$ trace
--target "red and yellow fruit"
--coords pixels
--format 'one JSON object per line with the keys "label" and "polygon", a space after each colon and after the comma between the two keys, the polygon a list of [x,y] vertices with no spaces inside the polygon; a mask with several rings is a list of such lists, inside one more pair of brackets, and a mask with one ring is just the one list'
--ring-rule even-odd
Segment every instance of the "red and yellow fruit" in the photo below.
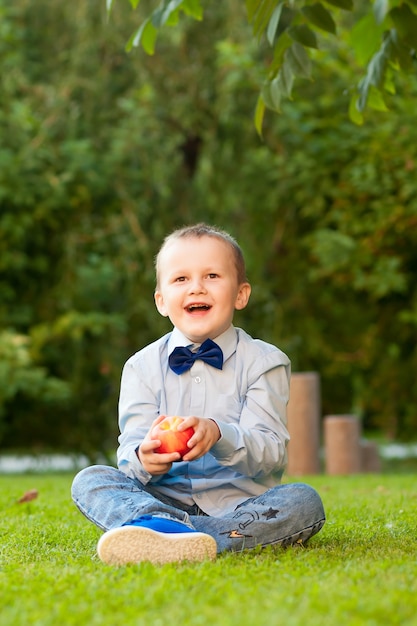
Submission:
{"label": "red and yellow fruit", "polygon": [[168,416],[153,428],[151,435],[152,439],[157,439],[161,441],[161,445],[154,451],[159,454],[176,452],[180,453],[181,457],[185,455],[189,450],[187,443],[194,433],[194,428],[188,428],[182,431],[178,431],[178,426],[185,420],[181,417],[177,416]]}

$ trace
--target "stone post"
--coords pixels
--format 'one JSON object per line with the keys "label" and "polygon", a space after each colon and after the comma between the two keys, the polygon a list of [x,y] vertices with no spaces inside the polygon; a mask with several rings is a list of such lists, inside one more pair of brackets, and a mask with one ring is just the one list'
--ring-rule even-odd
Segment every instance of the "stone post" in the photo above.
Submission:
{"label": "stone post", "polygon": [[364,439],[360,442],[361,452],[361,471],[365,473],[380,473],[382,470],[382,466],[381,459],[379,453],[378,446],[375,442]]}
{"label": "stone post", "polygon": [[362,456],[360,438],[360,424],[357,417],[350,415],[335,415],[324,417],[324,431],[325,465],[326,473],[330,475],[344,475],[357,473],[361,473],[361,466]]}
{"label": "stone post", "polygon": [[288,455],[287,474],[294,476],[316,474],[320,472],[320,423],[321,409],[320,378],[317,372],[292,373],[290,388],[290,398],[287,411],[288,429],[291,439],[288,445]]}

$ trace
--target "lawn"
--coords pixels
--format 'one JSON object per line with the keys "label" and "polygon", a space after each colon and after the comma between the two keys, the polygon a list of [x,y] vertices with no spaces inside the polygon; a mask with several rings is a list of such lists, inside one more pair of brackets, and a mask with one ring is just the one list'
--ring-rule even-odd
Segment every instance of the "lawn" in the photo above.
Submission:
{"label": "lawn", "polygon": [[[103,565],[95,556],[95,546],[100,534],[74,507],[69,496],[71,476],[66,474],[0,476],[1,536],[0,567],[0,626],[131,626],[217,625],[222,626],[356,626],[417,625],[417,473],[339,477],[317,476],[305,480],[319,490],[323,498],[328,520],[323,530],[304,547],[298,546],[284,550],[278,547],[238,554],[221,555],[214,563],[167,565],[159,567],[148,564],[116,568]],[[21,496],[33,487],[39,491],[39,497],[31,502],[16,503]]]}

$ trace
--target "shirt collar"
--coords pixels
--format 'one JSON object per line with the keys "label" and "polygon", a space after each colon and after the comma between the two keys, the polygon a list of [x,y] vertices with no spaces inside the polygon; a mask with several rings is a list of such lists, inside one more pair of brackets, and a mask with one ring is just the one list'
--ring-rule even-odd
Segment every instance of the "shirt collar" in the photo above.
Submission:
{"label": "shirt collar", "polygon": [[[220,347],[222,349],[224,357],[224,361],[231,356],[236,349],[237,343],[237,330],[232,324],[225,332],[213,339]],[[168,340],[168,355],[170,355],[175,348],[181,346],[192,347],[194,344],[175,327],[174,328]]]}

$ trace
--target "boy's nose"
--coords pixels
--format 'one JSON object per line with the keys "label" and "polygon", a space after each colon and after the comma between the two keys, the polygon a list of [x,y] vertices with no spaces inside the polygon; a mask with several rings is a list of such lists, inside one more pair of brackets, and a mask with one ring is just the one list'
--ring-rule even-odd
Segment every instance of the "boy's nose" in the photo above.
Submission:
{"label": "boy's nose", "polygon": [[205,288],[203,281],[199,279],[196,279],[190,282],[190,293],[203,293],[206,291]]}

